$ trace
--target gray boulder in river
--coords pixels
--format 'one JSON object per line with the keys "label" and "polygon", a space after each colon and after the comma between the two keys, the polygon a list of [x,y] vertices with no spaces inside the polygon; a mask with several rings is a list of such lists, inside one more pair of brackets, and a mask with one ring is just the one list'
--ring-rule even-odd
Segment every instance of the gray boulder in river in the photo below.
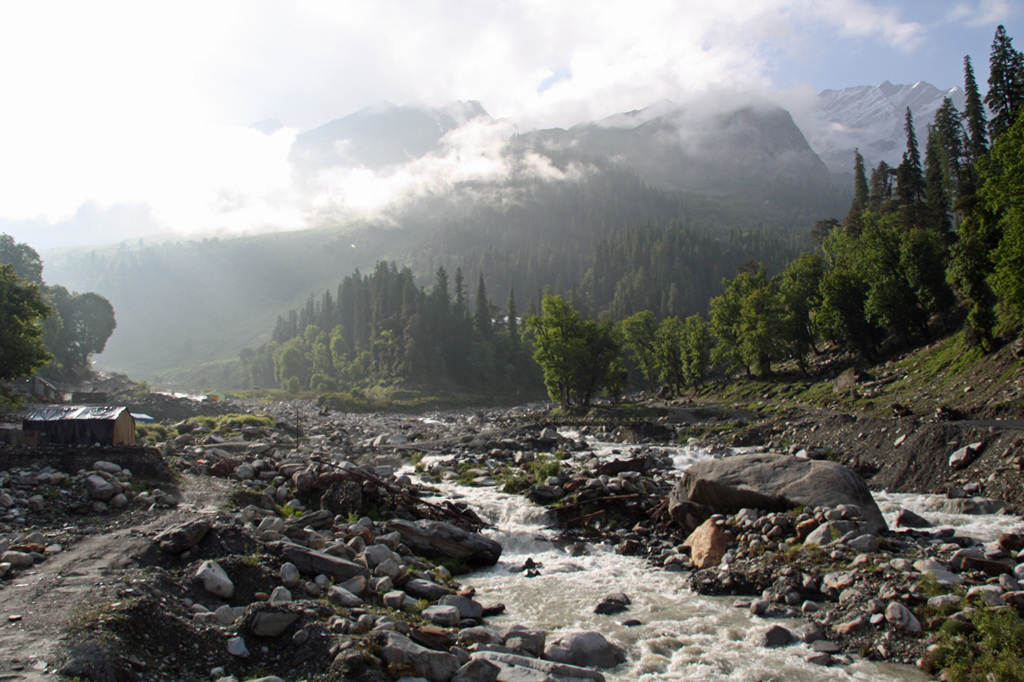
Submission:
{"label": "gray boulder in river", "polygon": [[744,508],[748,508],[779,512],[799,506],[809,507],[850,505],[858,508],[872,531],[888,530],[887,525],[864,480],[850,469],[834,462],[804,459],[793,456],[761,453],[735,456],[696,463],[689,468],[669,496],[669,511],[675,521],[689,533],[714,513],[733,514]]}
{"label": "gray boulder in river", "polygon": [[417,554],[433,558],[449,558],[462,561],[471,566],[487,566],[496,564],[502,552],[502,546],[495,541],[478,534],[466,531],[450,523],[438,521],[408,521],[400,519],[395,519],[387,522],[386,527],[387,532],[398,532],[401,536],[402,542]]}

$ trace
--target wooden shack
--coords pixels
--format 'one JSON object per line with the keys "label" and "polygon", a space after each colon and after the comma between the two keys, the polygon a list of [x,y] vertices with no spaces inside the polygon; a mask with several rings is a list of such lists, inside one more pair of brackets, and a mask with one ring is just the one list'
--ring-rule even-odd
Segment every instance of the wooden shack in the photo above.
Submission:
{"label": "wooden shack", "polygon": [[128,409],[123,406],[92,405],[88,406],[51,406],[37,408],[23,418],[24,443],[29,444],[48,445],[135,445],[135,423]]}

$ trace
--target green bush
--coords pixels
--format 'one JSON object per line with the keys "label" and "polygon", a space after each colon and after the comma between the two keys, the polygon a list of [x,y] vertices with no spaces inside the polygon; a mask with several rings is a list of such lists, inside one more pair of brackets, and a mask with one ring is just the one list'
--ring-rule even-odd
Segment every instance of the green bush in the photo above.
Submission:
{"label": "green bush", "polygon": [[935,664],[943,670],[942,678],[950,682],[1024,682],[1024,623],[1011,608],[982,608],[971,615],[972,628],[959,627],[941,628],[939,645],[935,653]]}
{"label": "green bush", "polygon": [[218,417],[216,422],[219,427],[236,428],[243,426],[269,427],[275,424],[274,419],[268,415],[264,414],[257,415],[251,414],[240,414],[232,413]]}
{"label": "green bush", "polygon": [[136,423],[136,440],[140,442],[146,442],[152,444],[169,441],[177,437],[179,433],[173,429],[158,423]]}
{"label": "green bush", "polygon": [[517,469],[510,467],[497,474],[496,479],[504,492],[512,494],[520,493],[533,485],[543,484],[548,477],[556,476],[561,472],[562,462],[558,459],[541,453],[532,461]]}

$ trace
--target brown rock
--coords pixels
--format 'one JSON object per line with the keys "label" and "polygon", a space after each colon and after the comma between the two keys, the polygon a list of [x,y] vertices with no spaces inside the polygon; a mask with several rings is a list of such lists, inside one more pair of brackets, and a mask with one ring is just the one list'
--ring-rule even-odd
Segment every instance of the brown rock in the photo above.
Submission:
{"label": "brown rock", "polygon": [[819,524],[816,519],[809,519],[797,524],[796,529],[796,533],[799,540],[803,542],[807,537]]}
{"label": "brown rock", "polygon": [[691,548],[691,559],[698,569],[702,569],[718,565],[725,554],[732,539],[732,535],[717,526],[710,518],[700,526],[682,543]]}
{"label": "brown rock", "polygon": [[229,459],[220,459],[212,463],[209,467],[209,473],[214,476],[223,477],[227,477],[241,464],[240,460],[228,458]]}
{"label": "brown rock", "polygon": [[1009,553],[1018,552],[1024,548],[1024,536],[1017,533],[1006,533],[999,536],[998,543],[1002,550]]}

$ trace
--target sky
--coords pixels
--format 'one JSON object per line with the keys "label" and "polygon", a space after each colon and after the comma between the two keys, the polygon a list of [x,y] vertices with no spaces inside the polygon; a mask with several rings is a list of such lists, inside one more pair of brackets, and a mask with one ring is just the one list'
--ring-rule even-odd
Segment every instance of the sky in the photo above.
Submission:
{"label": "sky", "polygon": [[[299,183],[286,158],[295,135],[370,105],[384,102],[438,106],[457,100],[478,100],[501,124],[487,132],[462,133],[462,140],[482,136],[491,141],[518,130],[569,125],[643,107],[664,99],[683,104],[735,92],[760,94],[791,107],[806,106],[819,90],[924,80],[941,88],[962,85],[963,57],[970,54],[983,90],[994,27],[1003,23],[1018,49],[1024,48],[1024,0],[451,0],[179,0],[175,2],[0,0],[0,91],[0,229],[40,250],[54,247],[305,227],[322,206],[380,207],[392,190],[409,193],[412,170],[383,179],[356,172]],[[268,135],[251,125],[271,118],[283,126]]]}

